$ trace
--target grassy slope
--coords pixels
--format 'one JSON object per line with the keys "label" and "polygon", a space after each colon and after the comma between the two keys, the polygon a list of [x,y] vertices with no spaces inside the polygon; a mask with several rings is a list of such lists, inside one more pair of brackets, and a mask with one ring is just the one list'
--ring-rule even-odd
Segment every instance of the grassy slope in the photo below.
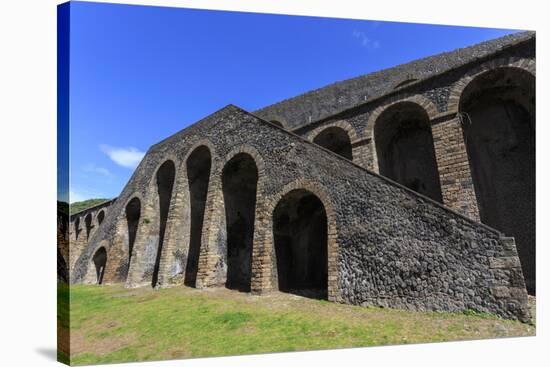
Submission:
{"label": "grassy slope", "polygon": [[533,335],[535,326],[501,319],[491,315],[474,315],[428,312],[417,312],[343,305],[278,293],[256,296],[220,289],[202,291],[184,287],[156,291],[151,289],[125,289],[119,286],[78,286],[71,287],[71,350],[73,364],[84,364],[259,353],[412,343]]}
{"label": "grassy slope", "polygon": [[94,199],[89,199],[84,201],[76,202],[70,204],[70,210],[71,214],[73,214],[81,211],[90,207],[92,207],[106,201],[110,200],[111,199],[100,198],[96,198]]}

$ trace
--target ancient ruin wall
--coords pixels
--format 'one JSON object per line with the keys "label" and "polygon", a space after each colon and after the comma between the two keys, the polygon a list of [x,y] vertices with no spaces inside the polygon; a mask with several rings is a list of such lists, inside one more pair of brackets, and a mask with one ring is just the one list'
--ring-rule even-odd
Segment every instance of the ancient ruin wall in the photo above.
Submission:
{"label": "ancient ruin wall", "polygon": [[[328,129],[337,127],[347,132],[351,140],[353,162],[379,173],[379,145],[376,139],[375,128],[383,129],[391,120],[382,118],[390,109],[397,108],[405,115],[405,105],[416,105],[428,114],[439,180],[433,184],[440,187],[443,204],[479,222],[483,221],[484,197],[479,195],[472,166],[477,160],[469,155],[464,135],[466,126],[471,123],[469,114],[459,108],[465,88],[490,74],[496,75],[506,70],[517,77],[532,76],[532,85],[525,95],[516,94],[516,100],[532,96],[532,117],[534,122],[535,68],[535,44],[534,33],[525,38],[521,38],[521,42],[513,42],[497,52],[479,54],[474,51],[485,44],[465,48],[462,53],[469,62],[425,79],[398,88],[367,102],[320,120],[305,124],[292,131],[311,140]],[[520,202],[526,213],[514,213],[517,223],[526,221],[527,225],[499,225],[499,229],[516,239],[525,278],[530,292],[535,293],[536,285],[534,222],[534,193],[531,198]],[[388,73],[395,71],[395,79],[407,66],[412,73],[423,74],[414,63],[388,69]],[[280,111],[280,120],[293,117],[293,109],[300,99],[282,104],[287,109],[284,113]],[[434,65],[440,65],[444,70],[450,58],[456,56],[454,51],[439,61],[440,56],[434,56]],[[409,171],[420,162],[430,162],[425,159],[415,159],[411,153],[408,162],[401,162]],[[534,150],[523,144],[518,148],[529,151],[533,159],[524,159],[526,165],[531,166],[534,178]],[[524,179],[528,186],[528,190],[519,190],[519,195],[526,191],[534,191],[534,180],[524,174]],[[501,209],[497,214],[501,217],[510,216],[508,209]],[[504,170],[505,163],[495,161],[495,165]],[[429,146],[417,141],[413,147]],[[507,200],[500,200],[499,207],[504,208]],[[493,140],[500,140],[495,129]],[[517,226],[530,229],[518,231]],[[516,138],[510,133],[508,141]],[[415,171],[427,170],[420,167]],[[530,139],[534,141],[534,131]],[[261,113],[267,113],[269,107]],[[314,98],[311,103],[317,103]],[[304,108],[310,108],[308,103]]]}
{"label": "ancient ruin wall", "polygon": [[67,263],[66,265],[70,274],[74,269],[74,265],[84,250],[92,240],[105,218],[111,206],[115,201],[117,199],[113,199],[101,203],[76,213],[72,213],[67,220],[68,229],[67,237],[67,241],[70,245],[67,258]]}
{"label": "ancient ruin wall", "polygon": [[[90,270],[92,257],[99,247],[107,248],[106,282],[125,282],[129,286],[151,285],[150,263],[158,245],[158,196],[155,190],[156,170],[169,158],[175,163],[176,173],[160,264],[159,287],[183,283],[188,252],[189,213],[187,180],[185,166],[186,159],[196,146],[205,145],[211,149],[212,165],[207,196],[197,279],[197,287],[222,285],[226,275],[226,230],[221,177],[224,164],[241,152],[252,156],[258,169],[258,177],[252,262],[251,291],[261,293],[277,287],[273,245],[272,213],[280,198],[289,191],[302,188],[318,196],[326,209],[328,238],[328,300],[360,305],[374,305],[421,310],[459,311],[468,309],[495,313],[507,318],[528,319],[527,296],[514,242],[488,227],[481,225],[403,187],[368,171],[338,156],[233,106],[229,106],[152,147],[107,215],[105,222],[77,262],[71,282],[93,281]],[[125,227],[124,207],[133,197],[139,197],[143,208],[130,266]]]}

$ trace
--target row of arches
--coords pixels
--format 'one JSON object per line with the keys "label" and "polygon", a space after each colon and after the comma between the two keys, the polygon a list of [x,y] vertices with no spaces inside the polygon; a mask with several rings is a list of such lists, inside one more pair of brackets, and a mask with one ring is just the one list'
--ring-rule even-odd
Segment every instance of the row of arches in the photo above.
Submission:
{"label": "row of arches", "polygon": [[[324,204],[319,197],[307,189],[296,188],[283,195],[271,213],[273,244],[276,268],[274,273],[280,290],[316,297],[327,297],[328,272],[327,227],[327,216]],[[225,287],[245,292],[251,291],[253,253],[258,191],[260,172],[253,156],[245,152],[237,152],[225,163],[221,171],[221,191],[223,198],[225,233],[224,255],[226,270]],[[207,145],[200,145],[191,152],[184,165],[188,181],[190,217],[189,226],[189,241],[184,278],[184,285],[196,287],[207,203],[212,169],[212,155]],[[176,175],[175,163],[168,159],[158,169],[155,177],[158,200],[159,236],[151,287],[158,286],[162,249],[166,235],[166,225],[170,210]],[[143,206],[139,197],[134,197],[126,205],[125,210],[128,245],[128,265],[137,260],[135,246],[140,230]],[[108,255],[103,246],[93,254],[92,262],[95,270],[97,284],[102,282]]]}
{"label": "row of arches", "polygon": [[[535,266],[535,77],[531,72],[519,67],[500,66],[496,68],[483,71],[468,79],[468,83],[461,88],[457,105],[458,115],[462,122],[462,138],[465,148],[481,221],[515,239],[526,279],[530,279],[528,286],[530,291],[534,292]],[[443,203],[442,189],[432,134],[432,121],[425,107],[416,102],[405,100],[391,103],[368,122],[374,126],[368,126],[372,133],[373,158],[380,174],[432,199]],[[313,135],[312,141],[348,159],[353,160],[351,130],[336,126],[331,126]]]}
{"label": "row of arches", "polygon": [[74,221],[74,239],[78,241],[82,235],[85,235],[85,242],[89,241],[92,231],[96,226],[99,227],[102,223],[105,218],[105,210],[103,209],[95,214],[92,212],[86,214],[83,219],[84,223],[81,223],[81,218],[79,215]]}

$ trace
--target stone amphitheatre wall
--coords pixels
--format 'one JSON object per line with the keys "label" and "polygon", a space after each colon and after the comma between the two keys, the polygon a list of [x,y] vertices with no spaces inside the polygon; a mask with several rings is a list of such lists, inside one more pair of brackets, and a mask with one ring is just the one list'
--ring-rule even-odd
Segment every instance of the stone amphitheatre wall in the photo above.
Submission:
{"label": "stone amphitheatre wall", "polygon": [[[309,123],[297,124],[289,120],[301,115],[302,106],[291,99],[258,111],[258,115],[264,119],[280,121],[293,132],[311,141],[317,138],[330,129],[344,132],[351,147],[352,160],[358,165],[391,178],[442,203],[446,206],[476,221],[485,223],[501,231],[510,237],[515,236],[529,292],[535,293],[535,208],[534,179],[535,151],[534,147],[535,127],[535,40],[532,36],[495,53],[485,54],[465,64],[438,74],[434,72],[429,78],[404,85],[356,106]],[[515,171],[524,185],[517,183],[517,189],[489,188],[501,193],[497,204],[487,203],[494,195],[485,193],[487,184],[482,181],[476,181],[475,169],[499,178],[499,173],[489,170],[486,163],[476,167],[475,149],[467,146],[466,129],[472,122],[472,113],[461,106],[467,92],[474,84],[478,89],[494,87],[495,93],[500,93],[505,86],[495,81],[499,73],[502,80],[512,81],[508,88],[515,91],[501,94],[507,103],[523,103],[531,117],[531,124],[522,122],[528,129],[511,131],[507,125],[500,130],[506,130],[507,137],[499,136],[497,128],[487,127],[493,131],[491,144],[495,143],[494,152],[485,158],[504,170]],[[431,188],[417,189],[416,184],[400,177],[408,173],[386,172],[380,169],[380,161],[389,149],[381,140],[377,143],[377,129],[380,136],[393,134],[383,130],[397,120],[414,115],[424,115],[424,137],[403,142],[397,159],[402,166],[395,169],[409,170],[408,175],[418,180],[431,183]],[[404,79],[424,74],[422,70],[408,64],[400,68]],[[496,162],[498,157],[514,155],[518,149],[524,149],[525,153],[509,160]],[[494,119],[503,120],[497,113],[488,109],[483,118],[488,121],[494,113]],[[514,174],[501,173],[500,181],[514,181]],[[492,213],[484,214],[484,208],[492,205],[499,206]],[[516,138],[521,143],[509,142],[507,147],[497,145]],[[398,83],[400,70],[395,70],[397,77],[392,74],[393,82]],[[518,202],[513,203],[505,198],[518,196]],[[418,153],[423,147],[429,148],[430,152]],[[518,165],[528,167],[520,169],[514,160],[525,163]],[[318,103],[313,95],[312,104]],[[512,126],[518,122],[507,123]],[[434,172],[423,175],[425,171]],[[517,208],[511,211],[510,206]]]}
{"label": "stone amphitheatre wall", "polygon": [[[279,288],[281,275],[276,273],[283,255],[277,250],[281,240],[274,227],[283,226],[308,205],[321,220],[315,229],[325,237],[326,297],[332,301],[361,305],[373,305],[420,310],[462,311],[468,309],[499,314],[504,317],[525,320],[529,318],[525,285],[514,241],[495,230],[451,210],[388,179],[371,172],[338,155],[233,106],[228,106],[151,148],[116,201],[110,206],[103,223],[90,239],[75,264],[70,282],[97,282],[97,265],[105,257],[103,283],[124,283],[128,286],[173,286],[185,283],[190,262],[194,205],[190,204],[197,197],[191,188],[198,171],[208,176],[194,283],[198,288],[228,285],[232,260],[236,261],[228,247],[236,235],[232,228],[236,222],[245,234],[250,229],[249,255],[240,258],[249,278],[248,290],[260,293]],[[231,180],[254,194],[251,208],[236,207],[226,191]],[[188,162],[198,148],[209,152],[211,166],[206,170],[197,170]],[[291,219],[273,219],[282,202],[289,203]],[[305,243],[312,233],[291,234]],[[233,210],[238,220],[229,216]],[[308,266],[318,266],[312,260]]]}

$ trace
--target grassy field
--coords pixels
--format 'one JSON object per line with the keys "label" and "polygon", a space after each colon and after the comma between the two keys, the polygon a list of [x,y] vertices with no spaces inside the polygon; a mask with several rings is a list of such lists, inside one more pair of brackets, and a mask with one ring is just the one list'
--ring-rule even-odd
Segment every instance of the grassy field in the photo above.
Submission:
{"label": "grassy field", "polygon": [[459,314],[432,312],[416,312],[342,305],[280,293],[258,296],[222,289],[200,290],[182,287],[161,290],[143,289],[125,289],[119,286],[79,286],[71,286],[71,344],[72,364],[108,363],[141,360],[153,360],[322,349],[490,338],[535,335],[535,325],[505,320],[486,314]]}

